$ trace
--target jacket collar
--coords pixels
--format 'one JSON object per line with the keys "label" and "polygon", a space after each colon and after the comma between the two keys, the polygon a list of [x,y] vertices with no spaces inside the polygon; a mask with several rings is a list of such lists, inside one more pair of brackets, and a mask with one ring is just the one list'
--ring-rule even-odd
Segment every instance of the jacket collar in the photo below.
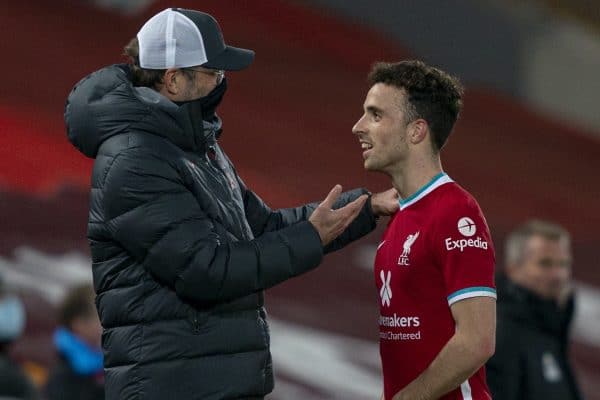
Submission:
{"label": "jacket collar", "polygon": [[188,148],[197,152],[205,152],[209,147],[214,146],[222,131],[222,122],[216,113],[216,109],[221,102],[227,89],[227,82],[225,78],[221,83],[206,96],[193,101],[174,103],[179,107],[177,112],[181,119],[186,120],[193,135],[183,137],[192,139],[189,143],[179,143],[181,147]]}
{"label": "jacket collar", "polygon": [[511,281],[503,275],[497,277],[498,301],[499,314],[521,322],[525,325],[534,326],[541,330],[548,332],[552,334],[562,336],[566,341],[566,337],[574,312],[574,296],[570,297],[565,305],[559,306],[556,301],[544,299],[533,292]]}
{"label": "jacket collar", "polygon": [[148,125],[144,126],[143,130],[165,137],[184,150],[202,153],[209,147],[214,145],[222,132],[222,123],[215,111],[220,104],[227,89],[227,82],[226,78],[206,96],[196,100],[184,102],[174,102],[152,89],[145,87],[133,87],[136,97],[150,107],[155,109],[155,114],[159,119],[150,118],[146,121]]}

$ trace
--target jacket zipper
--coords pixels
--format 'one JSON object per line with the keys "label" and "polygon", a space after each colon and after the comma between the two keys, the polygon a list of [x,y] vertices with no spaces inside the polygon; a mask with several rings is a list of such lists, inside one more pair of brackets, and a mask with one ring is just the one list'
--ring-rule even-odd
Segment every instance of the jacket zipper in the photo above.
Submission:
{"label": "jacket zipper", "polygon": [[201,334],[200,333],[200,323],[198,317],[198,313],[196,312],[194,312],[194,314],[192,322],[193,329],[192,330],[195,335]]}

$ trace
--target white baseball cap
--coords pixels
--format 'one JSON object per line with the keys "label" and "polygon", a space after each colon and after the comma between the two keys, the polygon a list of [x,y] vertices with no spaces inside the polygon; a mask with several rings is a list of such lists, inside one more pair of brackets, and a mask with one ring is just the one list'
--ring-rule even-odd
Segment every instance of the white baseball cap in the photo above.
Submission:
{"label": "white baseball cap", "polygon": [[155,15],[144,24],[137,35],[139,46],[139,59],[140,67],[150,69],[185,68],[199,65],[209,69],[232,70],[241,70],[250,65],[254,58],[254,51],[226,45],[220,28],[217,22],[211,15],[197,11],[178,8],[169,8]]}

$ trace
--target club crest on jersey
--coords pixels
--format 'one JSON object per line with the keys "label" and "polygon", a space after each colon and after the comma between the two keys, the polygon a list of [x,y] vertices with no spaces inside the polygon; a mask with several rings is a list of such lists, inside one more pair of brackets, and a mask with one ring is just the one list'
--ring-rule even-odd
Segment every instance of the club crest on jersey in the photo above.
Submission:
{"label": "club crest on jersey", "polygon": [[417,231],[416,233],[408,235],[403,245],[403,251],[398,260],[398,265],[403,266],[409,266],[409,255],[411,251],[411,248],[414,243],[419,236],[420,232],[421,231]]}
{"label": "club crest on jersey", "polygon": [[458,232],[464,237],[459,239],[454,239],[448,236],[445,240],[446,251],[449,251],[457,249],[461,252],[463,252],[465,248],[471,247],[486,250],[488,249],[488,242],[479,236],[472,238],[476,233],[477,229],[475,222],[469,217],[461,217],[457,223]]}
{"label": "club crest on jersey", "polygon": [[390,284],[391,280],[391,271],[387,271],[387,276],[382,269],[380,272],[380,277],[382,282],[382,286],[380,290],[380,295],[382,303],[382,306],[390,306],[392,296],[392,292]]}

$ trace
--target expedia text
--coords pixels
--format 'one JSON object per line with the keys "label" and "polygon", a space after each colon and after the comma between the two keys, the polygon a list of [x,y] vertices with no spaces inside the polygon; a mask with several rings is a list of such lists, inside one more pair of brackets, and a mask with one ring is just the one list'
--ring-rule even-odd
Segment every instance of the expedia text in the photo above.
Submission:
{"label": "expedia text", "polygon": [[445,241],[446,249],[449,251],[456,249],[459,249],[462,253],[465,248],[469,247],[478,248],[486,250],[488,249],[488,242],[484,240],[480,237],[475,238],[477,239],[462,239],[454,240],[451,238],[446,238]]}

